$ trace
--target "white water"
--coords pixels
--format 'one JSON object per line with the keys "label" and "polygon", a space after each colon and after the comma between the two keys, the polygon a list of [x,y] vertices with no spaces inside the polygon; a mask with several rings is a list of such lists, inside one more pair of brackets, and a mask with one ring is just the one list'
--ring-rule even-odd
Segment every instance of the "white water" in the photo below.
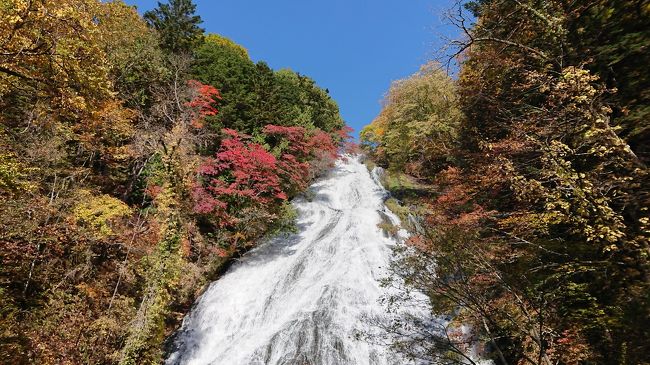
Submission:
{"label": "white water", "polygon": [[339,161],[329,176],[311,186],[314,197],[310,202],[299,198],[293,203],[299,213],[297,234],[272,240],[252,251],[209,287],[186,318],[174,344],[175,351],[167,360],[166,364],[209,365],[291,364],[296,365],[363,365],[406,364],[393,358],[384,347],[356,339],[354,332],[370,330],[367,317],[384,315],[386,309],[377,301],[384,292],[378,281],[385,276],[394,240],[386,237],[377,225],[382,221],[382,214],[397,223],[397,218],[383,206],[385,191],[356,157]]}

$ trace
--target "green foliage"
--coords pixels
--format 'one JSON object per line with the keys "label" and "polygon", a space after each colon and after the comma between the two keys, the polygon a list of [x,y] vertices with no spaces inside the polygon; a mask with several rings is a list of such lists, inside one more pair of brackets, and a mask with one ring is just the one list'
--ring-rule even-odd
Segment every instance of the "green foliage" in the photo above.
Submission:
{"label": "green foliage", "polygon": [[250,57],[247,49],[231,40],[223,36],[216,34],[207,34],[204,39],[204,42],[211,43],[219,48],[232,50],[236,53],[243,59],[250,59]]}
{"label": "green foliage", "polygon": [[146,22],[139,16],[134,8],[126,5],[120,0],[104,3],[97,18],[103,35],[100,41],[110,66],[110,77],[115,89],[128,107],[141,107],[151,105],[153,97],[153,86],[161,82],[167,77],[169,72],[165,66],[163,53],[159,46],[159,35],[153,30],[148,28]]}
{"label": "green foliage", "polygon": [[384,232],[384,234],[390,237],[396,237],[399,230],[399,227],[387,220],[383,220],[376,226]]}
{"label": "green foliage", "polygon": [[165,320],[169,312],[169,307],[173,299],[173,294],[177,288],[180,275],[183,265],[181,250],[181,238],[183,234],[180,223],[171,215],[163,228],[161,241],[157,245],[155,253],[144,260],[144,268],[145,292],[133,325],[132,324],[120,357],[119,365],[156,364],[162,362],[162,354],[161,345],[165,337]]}
{"label": "green foliage", "polygon": [[[422,119],[419,92],[398,93],[392,88],[382,114],[361,133],[372,156],[395,173],[406,172],[424,177],[435,187],[415,201],[420,207],[413,237],[392,268],[403,283],[428,294],[435,313],[458,313],[446,333],[456,333],[458,325],[470,324],[497,363],[564,364],[635,364],[648,362],[647,326],[650,317],[648,269],[648,196],[647,135],[647,74],[643,65],[648,53],[641,54],[648,39],[647,2],[591,1],[513,1],[491,0],[469,2],[466,8],[478,17],[465,40],[457,43],[465,50],[456,93],[464,115],[456,125],[456,143],[439,152],[448,164],[414,169],[417,156],[408,151],[411,145],[423,150],[437,140],[418,140],[418,133],[409,133],[408,121]],[[435,349],[441,340],[432,336],[401,347],[406,353],[436,361],[433,351],[417,353],[422,349]],[[462,349],[463,336],[451,336],[442,342],[453,348]],[[393,106],[390,95],[401,95],[401,109]],[[399,192],[398,184],[389,177],[384,184]],[[403,328],[421,325],[405,318]],[[461,16],[454,19],[468,27]],[[403,120],[394,128],[391,120]],[[435,127],[435,120],[424,123]]]}
{"label": "green foliage", "polygon": [[361,138],[371,150],[378,161],[400,169],[404,169],[416,175],[426,171],[430,174],[444,167],[448,162],[448,157],[457,140],[457,131],[461,115],[458,105],[454,82],[436,64],[432,63],[426,65],[417,73],[406,79],[394,82],[386,98],[384,107],[378,117],[368,126],[361,131]]}
{"label": "green foliage", "polygon": [[279,86],[279,99],[278,103],[284,103],[287,111],[286,121],[293,120],[293,124],[308,127],[313,127],[318,128],[324,131],[331,132],[343,128],[344,124],[339,113],[339,109],[336,103],[329,95],[328,91],[322,89],[316,85],[315,81],[306,76],[298,74],[291,70],[286,69],[275,72],[275,78],[276,82]]}
{"label": "green foliage", "polygon": [[407,207],[403,206],[397,199],[391,197],[384,202],[385,206],[392,212],[399,217],[402,222],[407,222],[412,211]]}
{"label": "green foliage", "polygon": [[273,222],[273,226],[269,229],[269,234],[272,235],[287,233],[297,233],[298,227],[297,229],[296,221],[298,217],[298,213],[294,207],[288,202],[284,202],[279,208],[278,218]]}
{"label": "green foliage", "polygon": [[[326,166],[317,157],[329,156],[338,146],[334,132],[343,126],[335,102],[310,79],[289,71],[274,71],[264,64],[253,64],[244,48],[216,34],[204,37],[192,1],[173,0],[140,17],[134,8],[121,1],[77,0],[48,1],[2,0],[0,4],[0,271],[0,364],[159,364],[163,356],[162,342],[177,325],[204,285],[217,278],[230,260],[251,248],[264,236],[294,230],[296,213],[288,203],[238,205],[236,220],[229,227],[219,227],[194,211],[194,188],[199,184],[197,170],[207,155],[218,151],[224,141],[217,132],[225,125],[255,136],[260,142],[257,157],[272,159],[270,138],[263,129],[270,120],[307,127],[298,130],[310,139],[301,142],[299,149],[310,148],[297,164],[283,163],[289,173],[282,186],[297,195],[319,168]],[[277,153],[297,148],[293,142],[274,147]],[[215,88],[190,79],[192,75],[222,89],[223,100]]]}
{"label": "green foliage", "polygon": [[231,41],[218,35],[209,34],[206,38],[204,43],[196,49],[194,64],[192,69],[193,77],[203,83],[211,85],[220,90],[223,99],[214,123],[214,127],[217,131],[224,127],[244,131],[249,134],[252,130],[250,125],[253,120],[253,106],[256,96],[253,92],[253,87],[256,71],[254,63],[248,57],[247,51],[242,53],[242,49]]}
{"label": "green foliage", "polygon": [[401,171],[396,168],[391,168],[385,170],[380,179],[383,186],[386,189],[395,197],[401,200],[409,200],[429,193],[430,186],[422,183],[416,178]]}
{"label": "green foliage", "polygon": [[198,26],[202,23],[200,16],[196,15],[196,6],[192,0],[171,0],[165,4],[158,2],[158,7],[153,10],[145,12],[144,17],[148,24],[160,34],[160,44],[162,49],[171,53],[185,53],[190,52],[200,43],[203,36],[203,29]]}
{"label": "green foliage", "polygon": [[318,87],[313,80],[289,70],[274,71],[263,62],[255,64],[249,59],[247,51],[230,40],[217,35],[212,34],[207,36],[204,43],[197,49],[193,69],[193,77],[202,82],[213,86],[220,90],[223,96],[218,114],[213,121],[213,128],[219,130],[224,127],[238,130],[250,134],[260,131],[267,124],[316,128],[329,132],[341,129],[343,124],[338,107],[325,90]]}

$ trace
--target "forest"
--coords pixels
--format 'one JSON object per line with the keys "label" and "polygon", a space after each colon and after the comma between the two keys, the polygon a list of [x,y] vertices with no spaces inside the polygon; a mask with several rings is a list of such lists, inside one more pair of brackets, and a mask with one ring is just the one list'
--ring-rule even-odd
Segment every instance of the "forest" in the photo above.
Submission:
{"label": "forest", "polygon": [[[290,202],[331,169],[344,152],[358,152],[334,99],[311,78],[289,69],[273,70],[266,62],[254,62],[244,47],[223,36],[206,32],[191,0],[169,0],[142,14],[121,0],[0,0],[0,364],[161,364],[169,339],[207,285],[221,276],[231,264],[268,237],[296,231],[296,211]],[[384,204],[402,219],[402,228],[380,224],[389,236],[404,227],[411,233],[405,245],[396,247],[385,285],[397,287],[387,306],[404,306],[414,291],[424,294],[432,316],[447,316],[442,328],[431,330],[431,324],[407,315],[389,324],[393,348],[413,360],[434,364],[477,364],[467,353],[474,351],[497,365],[650,365],[650,76],[650,2],[646,0],[460,0],[447,17],[462,35],[448,44],[451,54],[390,85],[378,116],[361,131],[361,145],[368,168],[384,167],[383,183],[391,195]]]}
{"label": "forest", "polygon": [[363,147],[369,154],[370,162],[387,168],[384,184],[394,195],[386,204],[403,218],[404,224],[413,234],[391,269],[403,290],[390,301],[399,306],[413,289],[426,294],[434,314],[456,313],[440,334],[427,328],[428,324],[411,317],[395,322],[391,330],[405,338],[394,345],[414,359],[423,359],[428,363],[455,363],[472,361],[463,357],[477,341],[483,345],[481,351],[496,364],[650,364],[650,334],[649,227],[650,89],[647,67],[650,62],[650,5],[647,1],[587,0],[570,1],[482,0],[461,3],[449,13],[449,19],[464,35],[451,43],[452,58],[461,64],[457,79],[448,77],[448,63],[429,63],[408,78],[394,82],[386,94],[381,113],[361,133]]}
{"label": "forest", "polygon": [[135,9],[119,0],[4,0],[0,1],[0,246],[0,364],[160,364],[165,341],[205,285],[216,278],[233,259],[252,248],[263,237],[293,229],[295,213],[288,201],[329,167],[348,140],[348,131],[331,96],[308,77],[287,69],[274,71],[264,62],[254,63],[245,48],[217,34],[205,34],[192,1],[172,0],[140,16]]}

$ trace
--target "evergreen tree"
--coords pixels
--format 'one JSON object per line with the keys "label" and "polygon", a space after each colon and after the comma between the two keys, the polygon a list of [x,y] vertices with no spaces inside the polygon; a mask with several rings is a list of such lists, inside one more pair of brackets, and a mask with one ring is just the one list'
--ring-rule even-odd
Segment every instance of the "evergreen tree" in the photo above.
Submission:
{"label": "evergreen tree", "polygon": [[204,83],[209,84],[219,89],[223,97],[219,114],[214,118],[213,127],[218,130],[224,127],[238,130],[250,134],[254,128],[252,124],[253,117],[252,110],[255,98],[253,91],[253,84],[256,73],[255,65],[250,59],[247,52],[244,48],[225,38],[215,34],[210,34],[205,37],[205,41],[196,49],[192,72],[194,78]]}
{"label": "evergreen tree", "polygon": [[201,41],[203,34],[203,29],[198,26],[202,23],[200,16],[195,15],[196,7],[192,0],[170,0],[168,4],[163,4],[158,1],[158,7],[153,10],[145,12],[144,17],[148,24],[160,33],[161,41],[161,48],[171,53],[181,53],[189,51],[195,47]]}

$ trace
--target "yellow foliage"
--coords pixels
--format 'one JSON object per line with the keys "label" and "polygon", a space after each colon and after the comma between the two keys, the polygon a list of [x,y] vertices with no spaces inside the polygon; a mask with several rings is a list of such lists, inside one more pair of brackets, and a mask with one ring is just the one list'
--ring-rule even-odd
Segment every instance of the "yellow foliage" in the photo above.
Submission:
{"label": "yellow foliage", "polygon": [[116,219],[128,217],[132,212],[130,207],[120,200],[105,194],[95,195],[86,190],[81,190],[78,195],[78,199],[79,203],[73,208],[73,217],[76,223],[92,230],[98,238],[105,238],[114,234],[111,228],[111,222]]}
{"label": "yellow foliage", "polygon": [[449,155],[457,139],[459,123],[462,117],[458,104],[455,84],[436,63],[427,63],[419,71],[407,78],[393,82],[389,91],[385,98],[382,110],[377,118],[361,132],[361,139],[375,149],[375,156],[381,161],[383,153],[394,166],[404,166],[410,163],[414,170],[418,170],[418,166],[436,167]]}
{"label": "yellow foliage", "polygon": [[97,105],[95,110],[90,113],[79,123],[75,127],[76,132],[80,135],[81,142],[90,150],[99,148],[101,146],[113,147],[112,151],[121,151],[117,154],[123,154],[127,151],[115,148],[123,145],[134,134],[134,128],[132,120],[135,115],[133,111],[123,107],[119,101],[114,100],[110,100]]}
{"label": "yellow foliage", "polygon": [[[130,86],[129,92],[135,92],[134,85],[141,86],[140,84],[147,82],[154,83],[168,73],[164,66],[164,56],[162,51],[159,47],[159,37],[156,31],[147,26],[146,22],[141,18],[133,6],[129,6],[118,0],[102,3],[97,13],[99,31],[101,36],[97,39],[98,45],[104,50],[111,69],[111,77],[115,84],[116,91],[125,91],[122,83]],[[124,98],[130,95],[120,95]]]}
{"label": "yellow foliage", "polygon": [[5,93],[18,84],[36,86],[39,93],[52,98],[52,103],[60,112],[71,115],[92,107],[95,101],[111,97],[111,84],[107,76],[108,71],[106,58],[98,42],[101,37],[95,18],[100,2],[96,0],[68,0],[48,1],[0,0],[0,27],[0,92]]}
{"label": "yellow foliage", "polygon": [[27,181],[27,173],[29,169],[24,167],[18,162],[13,154],[4,152],[0,152],[0,192],[7,192],[28,191],[33,189],[34,185]]}
{"label": "yellow foliage", "polygon": [[250,59],[250,57],[247,49],[240,45],[227,38],[217,34],[208,34],[205,38],[205,42],[213,43],[220,46],[224,47],[228,47],[238,52],[243,58]]}
{"label": "yellow foliage", "polygon": [[[612,199],[605,198],[585,173],[578,173],[567,158],[575,153],[567,145],[557,141],[553,141],[544,150],[541,158],[544,168],[541,176],[537,179],[526,178],[515,170],[511,162],[503,162],[504,171],[508,173],[511,185],[518,199],[531,203],[541,203],[545,210],[538,214],[529,214],[530,223],[538,229],[544,231],[553,225],[570,223],[572,227],[572,233],[583,235],[587,241],[601,244],[605,251],[612,251],[617,249],[616,243],[621,241],[625,236],[625,226],[623,216],[612,208]],[[540,181],[553,181],[554,185],[546,186]]]}

